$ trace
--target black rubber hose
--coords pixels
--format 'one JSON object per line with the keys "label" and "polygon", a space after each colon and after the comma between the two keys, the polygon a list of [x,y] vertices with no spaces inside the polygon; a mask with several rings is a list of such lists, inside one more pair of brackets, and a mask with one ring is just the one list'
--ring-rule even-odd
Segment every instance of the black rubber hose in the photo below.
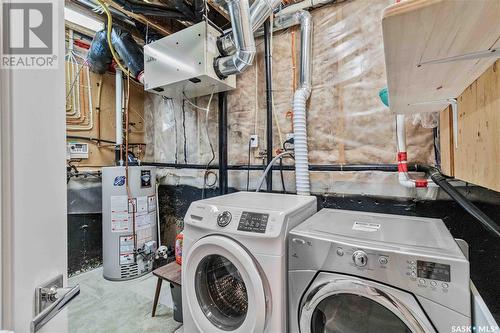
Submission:
{"label": "black rubber hose", "polygon": [[500,227],[489,217],[485,214],[451,185],[449,184],[447,180],[437,169],[433,167],[429,167],[429,174],[432,180],[442,189],[454,200],[464,209],[471,215],[477,219],[488,231],[492,232],[495,236],[500,237]]}

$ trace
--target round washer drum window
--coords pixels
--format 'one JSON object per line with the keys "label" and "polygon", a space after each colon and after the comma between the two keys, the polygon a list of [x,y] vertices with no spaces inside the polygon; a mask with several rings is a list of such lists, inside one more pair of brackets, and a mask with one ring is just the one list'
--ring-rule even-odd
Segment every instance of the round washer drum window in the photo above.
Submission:
{"label": "round washer drum window", "polygon": [[374,301],[363,296],[352,294],[336,294],[323,299],[314,310],[311,321],[311,333],[369,333],[380,332],[403,333],[412,333],[412,331],[402,322],[400,318],[385,307]]}
{"label": "round washer drum window", "polygon": [[210,322],[220,329],[227,331],[234,330],[241,326],[245,319],[247,314],[248,304],[248,297],[244,281],[237,269],[229,260],[222,256],[218,255],[208,255],[198,265],[196,272],[195,289],[197,299],[201,309]]}

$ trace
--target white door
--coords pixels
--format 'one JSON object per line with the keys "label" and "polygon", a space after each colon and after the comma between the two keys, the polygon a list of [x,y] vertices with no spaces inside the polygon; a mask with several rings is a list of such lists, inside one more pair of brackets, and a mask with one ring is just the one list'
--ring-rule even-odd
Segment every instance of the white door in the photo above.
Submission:
{"label": "white door", "polygon": [[303,297],[299,315],[300,333],[363,333],[380,332],[403,333],[437,333],[425,315],[419,304],[411,294],[371,281],[349,276],[331,273],[319,273]]}
{"label": "white door", "polygon": [[270,306],[266,288],[266,283],[260,268],[254,258],[238,243],[224,236],[209,236],[197,241],[184,259],[189,264],[182,266],[185,271],[183,277],[183,291],[186,295],[190,316],[200,332],[263,332],[266,325],[267,315]]}
{"label": "white door", "polygon": [[[56,32],[53,46],[58,45],[54,60],[57,64],[57,69],[0,69],[0,140],[1,224],[0,235],[1,247],[0,330],[14,331],[18,333],[30,332],[31,323],[35,316],[35,288],[61,274],[66,287],[67,257],[66,198],[65,167],[65,111],[64,38],[64,1],[53,1],[52,30]],[[67,332],[67,326],[64,309],[44,325],[38,332]],[[33,26],[41,19],[33,10],[25,16],[24,23]],[[47,1],[16,1],[11,3],[47,3]],[[5,13],[6,4],[0,21],[12,13]],[[22,34],[22,28],[10,33]],[[0,36],[5,36],[2,32],[0,26]],[[27,14],[26,8],[20,11]]]}

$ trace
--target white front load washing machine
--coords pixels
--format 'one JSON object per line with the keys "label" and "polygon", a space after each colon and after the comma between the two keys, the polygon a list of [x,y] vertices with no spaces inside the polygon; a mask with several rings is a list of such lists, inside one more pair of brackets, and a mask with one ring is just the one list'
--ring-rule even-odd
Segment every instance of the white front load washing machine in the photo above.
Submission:
{"label": "white front load washing machine", "polygon": [[303,196],[248,192],[239,192],[231,194],[193,202],[188,209],[184,221],[184,231],[182,273],[182,295],[184,332],[253,332],[257,333],[268,332],[277,333],[286,332],[287,318],[287,245],[286,238],[289,230],[317,212],[316,198],[312,196]]}
{"label": "white front load washing machine", "polygon": [[369,333],[449,333],[471,325],[471,313],[469,279],[469,264],[459,247],[441,220],[435,219],[328,209],[323,209],[291,231],[289,237],[289,320],[290,332]]}

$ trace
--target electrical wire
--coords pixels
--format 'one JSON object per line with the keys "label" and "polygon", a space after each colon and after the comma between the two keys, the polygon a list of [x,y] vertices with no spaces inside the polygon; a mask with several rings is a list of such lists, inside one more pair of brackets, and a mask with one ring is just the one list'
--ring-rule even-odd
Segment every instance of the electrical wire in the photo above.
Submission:
{"label": "electrical wire", "polygon": [[247,170],[246,187],[246,191],[250,190],[249,189],[249,184],[250,170],[249,166],[250,167],[251,149],[251,145],[252,139],[250,139],[248,143],[248,154],[247,165],[248,169]]}
{"label": "electrical wire", "polygon": [[189,105],[190,105],[196,109],[200,110],[205,111],[205,120],[204,125],[207,137],[211,151],[211,155],[212,155],[210,160],[207,164],[203,178],[202,199],[205,197],[205,190],[207,186],[207,179],[210,174],[215,174],[215,180],[213,184],[207,187],[213,187],[217,181],[218,177],[215,173],[209,170],[210,166],[215,159],[215,151],[209,134],[208,123],[210,106],[212,101],[215,90],[215,87],[214,87],[209,98],[207,105],[205,108],[199,106],[191,102],[183,92],[184,99],[183,102],[187,101]]}
{"label": "electrical wire", "polygon": [[283,172],[283,159],[281,156],[280,161],[280,174],[282,186],[284,194],[287,194],[285,186],[285,184]]}
{"label": "electrical wire", "polygon": [[116,53],[112,44],[112,16],[107,5],[101,0],[97,0],[105,12],[107,16],[107,37],[108,45],[110,49],[112,56],[114,60],[120,69],[129,76],[130,72],[122,65]]}
{"label": "electrical wire", "polygon": [[185,101],[183,98],[182,107],[182,118],[183,136],[183,145],[184,161],[187,165],[187,137],[186,133],[185,114]]}

